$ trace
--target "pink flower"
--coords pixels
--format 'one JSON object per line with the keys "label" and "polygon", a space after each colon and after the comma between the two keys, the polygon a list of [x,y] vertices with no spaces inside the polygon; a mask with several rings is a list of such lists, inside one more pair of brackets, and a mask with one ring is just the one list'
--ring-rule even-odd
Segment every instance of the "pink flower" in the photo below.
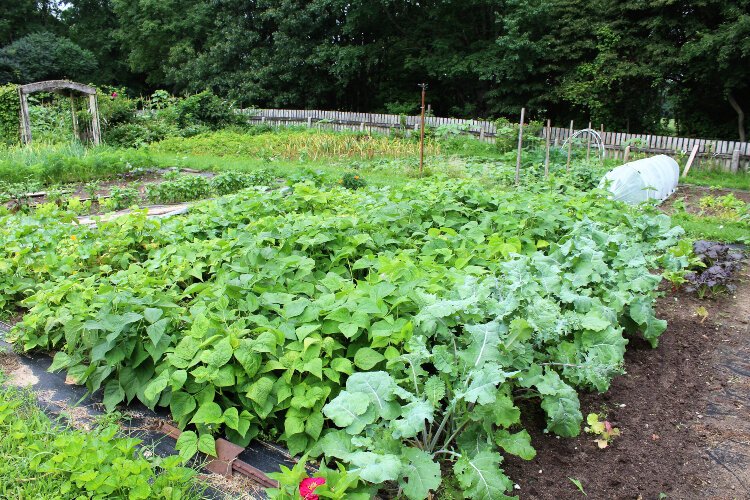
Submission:
{"label": "pink flower", "polygon": [[314,494],[314,490],[319,486],[326,483],[326,478],[306,478],[301,481],[299,488],[299,492],[303,500],[319,500],[319,495]]}
{"label": "pink flower", "polygon": [[117,92],[112,92],[111,95],[112,98],[116,98],[118,96]]}

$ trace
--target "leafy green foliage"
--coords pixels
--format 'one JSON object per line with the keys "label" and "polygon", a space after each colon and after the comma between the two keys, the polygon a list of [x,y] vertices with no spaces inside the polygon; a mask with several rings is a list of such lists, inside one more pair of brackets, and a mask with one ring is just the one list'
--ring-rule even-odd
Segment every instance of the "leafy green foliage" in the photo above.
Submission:
{"label": "leafy green foliage", "polygon": [[37,149],[31,148],[8,149],[4,151],[0,150],[0,181],[14,183],[29,181],[36,181],[45,185],[84,182],[101,179],[111,178],[118,174],[154,167],[154,162],[146,152],[130,150],[117,150],[104,146],[92,148],[85,148],[78,143]]}
{"label": "leafy green foliage", "polygon": [[202,199],[208,197],[211,193],[211,183],[205,177],[187,174],[170,173],[165,176],[165,181],[158,183],[151,183],[146,186],[146,197],[149,202],[154,203],[172,203]]}
{"label": "leafy green foliage", "polygon": [[33,396],[14,388],[0,388],[0,433],[5,437],[0,444],[0,451],[5,459],[0,469],[0,495],[9,498],[56,498],[65,499],[90,498],[139,499],[160,498],[173,500],[202,498],[202,486],[195,479],[196,471],[181,466],[179,457],[162,458],[145,454],[138,439],[117,436],[119,428],[116,424],[100,425],[86,432],[62,427],[60,423],[53,423],[38,407]]}
{"label": "leafy green foliage", "polygon": [[5,83],[9,82],[28,83],[44,80],[67,79],[87,81],[96,69],[97,62],[94,56],[90,51],[83,49],[69,39],[46,31],[41,31],[27,35],[0,49],[0,82]]}
{"label": "leafy green foliage", "polygon": [[342,177],[339,182],[344,187],[348,189],[358,189],[366,186],[366,181],[361,177],[359,173],[355,172],[346,172]]}
{"label": "leafy green foliage", "polygon": [[228,171],[220,172],[210,180],[211,188],[219,195],[224,195],[236,192],[242,189],[252,186],[271,186],[276,178],[275,173],[269,169],[262,169],[251,173]]}
{"label": "leafy green foliage", "polygon": [[316,471],[314,477],[310,477],[307,468],[307,453],[296,463],[292,469],[282,465],[280,472],[268,474],[272,478],[279,482],[279,487],[265,490],[270,500],[284,500],[300,498],[305,499],[319,497],[342,500],[367,500],[372,498],[372,488],[368,489],[365,485],[361,484],[357,474],[347,471],[341,464],[335,469],[330,469],[323,465]]}
{"label": "leafy green foliage", "polygon": [[19,126],[20,101],[16,85],[10,84],[0,86],[0,144],[7,145],[13,145],[18,143],[20,135]]}
{"label": "leafy green foliage", "polygon": [[105,208],[112,210],[121,210],[137,204],[140,198],[140,194],[137,188],[133,187],[126,187],[114,186],[110,188],[109,197],[102,202]]}
{"label": "leafy green foliage", "polygon": [[636,212],[595,192],[507,192],[469,181],[426,180],[395,188],[321,190],[309,184],[295,184],[291,192],[244,192],[194,206],[187,216],[153,221],[140,212],[89,228],[70,225],[71,215],[50,206],[0,219],[0,306],[21,306],[27,313],[13,331],[13,340],[25,350],[58,350],[52,367],[94,391],[104,386],[109,407],[136,399],[151,407],[168,407],[181,427],[189,426],[180,448],[184,456],[209,447],[208,436],[221,431],[242,445],[261,432],[284,443],[293,454],[314,450],[343,463],[365,483],[397,482],[409,498],[423,498],[441,483],[439,460],[453,460],[463,490],[487,499],[507,490],[508,480],[498,467],[502,452],[534,456],[513,398],[520,392],[538,402],[547,414],[549,431],[565,436],[577,435],[582,421],[577,389],[607,390],[613,376],[621,374],[627,334],[642,334],[654,344],[666,325],[655,318],[652,305],[660,276],[649,273],[681,234],[664,215]]}

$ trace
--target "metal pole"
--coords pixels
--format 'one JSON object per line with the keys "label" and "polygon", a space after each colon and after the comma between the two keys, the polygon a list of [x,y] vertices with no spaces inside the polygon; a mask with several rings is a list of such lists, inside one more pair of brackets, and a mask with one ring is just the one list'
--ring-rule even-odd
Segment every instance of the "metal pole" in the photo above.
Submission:
{"label": "metal pole", "polygon": [[524,123],[525,108],[522,108],[519,126],[519,134],[518,143],[517,158],[515,178],[515,186],[519,185],[520,175],[521,156],[522,148],[523,122]]}
{"label": "metal pole", "polygon": [[420,136],[420,154],[419,173],[421,178],[423,173],[424,153],[424,139],[425,131],[424,127],[425,121],[425,102],[427,83],[423,83],[419,85],[422,89],[421,98],[421,113]]}

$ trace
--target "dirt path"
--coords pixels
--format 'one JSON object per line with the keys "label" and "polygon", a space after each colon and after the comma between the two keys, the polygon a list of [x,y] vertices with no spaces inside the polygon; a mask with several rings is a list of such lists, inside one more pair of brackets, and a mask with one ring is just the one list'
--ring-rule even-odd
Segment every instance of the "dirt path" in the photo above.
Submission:
{"label": "dirt path", "polygon": [[[607,449],[598,449],[591,436],[584,434],[574,439],[560,439],[544,434],[544,416],[537,412],[526,422],[538,453],[533,461],[508,458],[505,471],[518,483],[520,499],[571,499],[584,497],[569,478],[580,480],[588,499],[747,499],[750,493],[750,273],[743,271],[743,281],[734,295],[703,301],[684,293],[670,293],[659,301],[659,314],[670,322],[658,348],[654,351],[644,342],[632,338],[626,357],[627,376],[616,378],[608,394],[585,394],[581,399],[583,413],[606,412],[608,419],[623,432]],[[702,323],[695,311],[700,305],[707,308],[709,315]]]}

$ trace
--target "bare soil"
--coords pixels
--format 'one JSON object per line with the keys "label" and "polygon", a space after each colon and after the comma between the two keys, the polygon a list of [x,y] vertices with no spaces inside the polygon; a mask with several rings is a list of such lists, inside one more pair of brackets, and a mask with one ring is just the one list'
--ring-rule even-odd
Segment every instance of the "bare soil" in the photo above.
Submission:
{"label": "bare soil", "polygon": [[[658,303],[659,316],[668,320],[669,325],[656,350],[640,339],[631,338],[626,357],[626,375],[616,378],[607,394],[583,394],[581,401],[583,414],[605,412],[609,421],[623,433],[605,449],[599,449],[588,433],[573,439],[561,439],[544,433],[544,415],[537,409],[524,424],[531,434],[538,455],[531,462],[509,456],[504,469],[521,487],[516,492],[523,499],[582,499],[583,495],[569,478],[580,480],[588,499],[750,499],[750,275],[746,267],[735,295],[701,301],[691,294],[668,292]],[[703,320],[695,311],[703,305],[709,316]]]}
{"label": "bare soil", "polygon": [[666,213],[671,214],[673,211],[672,205],[678,201],[684,201],[685,210],[689,213],[699,215],[707,215],[701,213],[699,207],[699,202],[701,198],[708,196],[720,197],[731,194],[736,198],[750,204],[750,191],[739,190],[735,189],[713,188],[703,186],[689,185],[684,185],[680,184],[676,192],[659,207]]}

